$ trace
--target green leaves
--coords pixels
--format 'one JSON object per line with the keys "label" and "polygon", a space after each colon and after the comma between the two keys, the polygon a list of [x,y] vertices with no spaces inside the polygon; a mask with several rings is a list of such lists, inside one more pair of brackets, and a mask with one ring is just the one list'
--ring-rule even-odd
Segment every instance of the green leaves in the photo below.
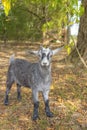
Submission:
{"label": "green leaves", "polygon": [[65,45],[66,52],[67,50],[68,56],[71,52],[73,47],[74,47],[74,43],[72,42],[69,43],[71,44]]}
{"label": "green leaves", "polygon": [[10,9],[11,11],[11,6],[15,4],[14,3],[17,1],[15,0],[2,0],[2,3],[4,7],[4,9],[6,16],[8,16]]}
{"label": "green leaves", "polygon": [[82,16],[84,12],[84,9],[82,5],[79,7],[79,16]]}
{"label": "green leaves", "polygon": [[[14,36],[16,39],[16,35],[19,39],[19,35],[22,39],[24,36],[28,38],[34,37],[33,38],[33,40],[36,36],[38,38],[42,38],[43,31],[44,32],[51,31],[56,34],[58,34],[58,38],[61,37],[60,31],[61,33],[62,28],[67,28],[65,27],[70,26],[73,24],[77,22],[79,22],[79,18],[77,17],[81,16],[84,11],[83,7],[81,5],[79,9],[78,8],[78,0],[2,0],[2,2],[4,9],[5,14],[4,15],[9,17],[6,17],[6,20],[1,20],[3,21],[3,26],[6,26],[8,33],[7,33],[9,38],[11,37],[12,33],[15,33],[15,36]],[[68,46],[68,53],[70,53],[70,49]],[[68,21],[67,15],[69,15],[69,19]],[[1,16],[0,16],[1,19],[3,17]],[[7,22],[6,25],[4,22]],[[18,33],[18,37],[17,34],[17,32]],[[14,29],[13,31],[11,30]],[[22,37],[21,36],[22,34]]]}
{"label": "green leaves", "polygon": [[4,10],[7,17],[11,8],[11,0],[2,0],[2,3],[4,7]]}

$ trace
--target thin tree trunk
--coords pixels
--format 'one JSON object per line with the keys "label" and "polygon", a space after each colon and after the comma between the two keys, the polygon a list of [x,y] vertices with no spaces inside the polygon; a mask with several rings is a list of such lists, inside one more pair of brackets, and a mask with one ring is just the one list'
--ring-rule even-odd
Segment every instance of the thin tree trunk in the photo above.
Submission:
{"label": "thin tree trunk", "polygon": [[3,39],[5,45],[7,41],[6,33],[6,29],[4,28],[3,35]]}
{"label": "thin tree trunk", "polygon": [[[77,47],[79,52],[81,56],[82,58],[83,56],[84,61],[87,62],[87,0],[84,0],[83,3],[84,8],[85,10],[83,15],[80,19],[80,22],[79,31],[77,39]],[[69,58],[71,62],[78,63],[80,62],[80,59],[78,54],[76,50],[77,49],[74,49],[71,54]]]}
{"label": "thin tree trunk", "polygon": [[70,23],[69,13],[67,13],[67,44],[71,43],[70,42],[70,27],[69,23]]}

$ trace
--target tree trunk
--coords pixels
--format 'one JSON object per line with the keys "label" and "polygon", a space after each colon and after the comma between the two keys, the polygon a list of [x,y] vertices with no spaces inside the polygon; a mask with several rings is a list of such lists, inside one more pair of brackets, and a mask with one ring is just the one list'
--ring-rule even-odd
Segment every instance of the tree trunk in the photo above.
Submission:
{"label": "tree trunk", "polygon": [[[84,8],[84,13],[82,17],[81,15],[80,22],[79,31],[77,39],[77,47],[79,52],[81,56],[84,60],[86,63],[87,61],[87,0],[83,0],[83,3],[82,1]],[[70,57],[69,56],[71,62],[75,63],[79,63],[81,61],[77,53],[76,49],[74,49],[71,54]]]}
{"label": "tree trunk", "polygon": [[[69,26],[70,22],[70,13],[68,11],[66,15],[67,15],[67,39],[66,43],[69,44],[70,42],[70,24]],[[67,0],[67,8],[69,6],[70,2],[71,1]]]}
{"label": "tree trunk", "polygon": [[7,42],[6,30],[5,27],[3,33],[3,39],[5,45]]}
{"label": "tree trunk", "polygon": [[69,13],[67,13],[67,42],[65,43],[69,44],[70,42],[70,27],[69,23],[70,23]]}

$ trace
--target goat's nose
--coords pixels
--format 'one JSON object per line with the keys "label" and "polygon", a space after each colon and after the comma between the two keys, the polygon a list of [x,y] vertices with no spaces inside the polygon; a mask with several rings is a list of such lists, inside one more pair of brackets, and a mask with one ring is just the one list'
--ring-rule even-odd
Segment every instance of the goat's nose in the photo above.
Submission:
{"label": "goat's nose", "polygon": [[47,63],[45,62],[43,62],[43,65],[47,65]]}

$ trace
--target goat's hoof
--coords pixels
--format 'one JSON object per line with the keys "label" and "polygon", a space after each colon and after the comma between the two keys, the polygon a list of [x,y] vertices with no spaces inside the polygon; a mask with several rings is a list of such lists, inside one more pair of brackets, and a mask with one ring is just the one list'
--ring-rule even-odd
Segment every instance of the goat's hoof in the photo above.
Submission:
{"label": "goat's hoof", "polygon": [[38,115],[33,115],[32,120],[35,121],[39,118]]}
{"label": "goat's hoof", "polygon": [[17,97],[17,100],[20,101],[21,101],[22,97]]}
{"label": "goat's hoof", "polygon": [[4,101],[4,105],[8,106],[7,105],[9,104],[8,101]]}
{"label": "goat's hoof", "polygon": [[46,112],[47,117],[51,117],[50,118],[54,116],[55,115],[51,112]]}

